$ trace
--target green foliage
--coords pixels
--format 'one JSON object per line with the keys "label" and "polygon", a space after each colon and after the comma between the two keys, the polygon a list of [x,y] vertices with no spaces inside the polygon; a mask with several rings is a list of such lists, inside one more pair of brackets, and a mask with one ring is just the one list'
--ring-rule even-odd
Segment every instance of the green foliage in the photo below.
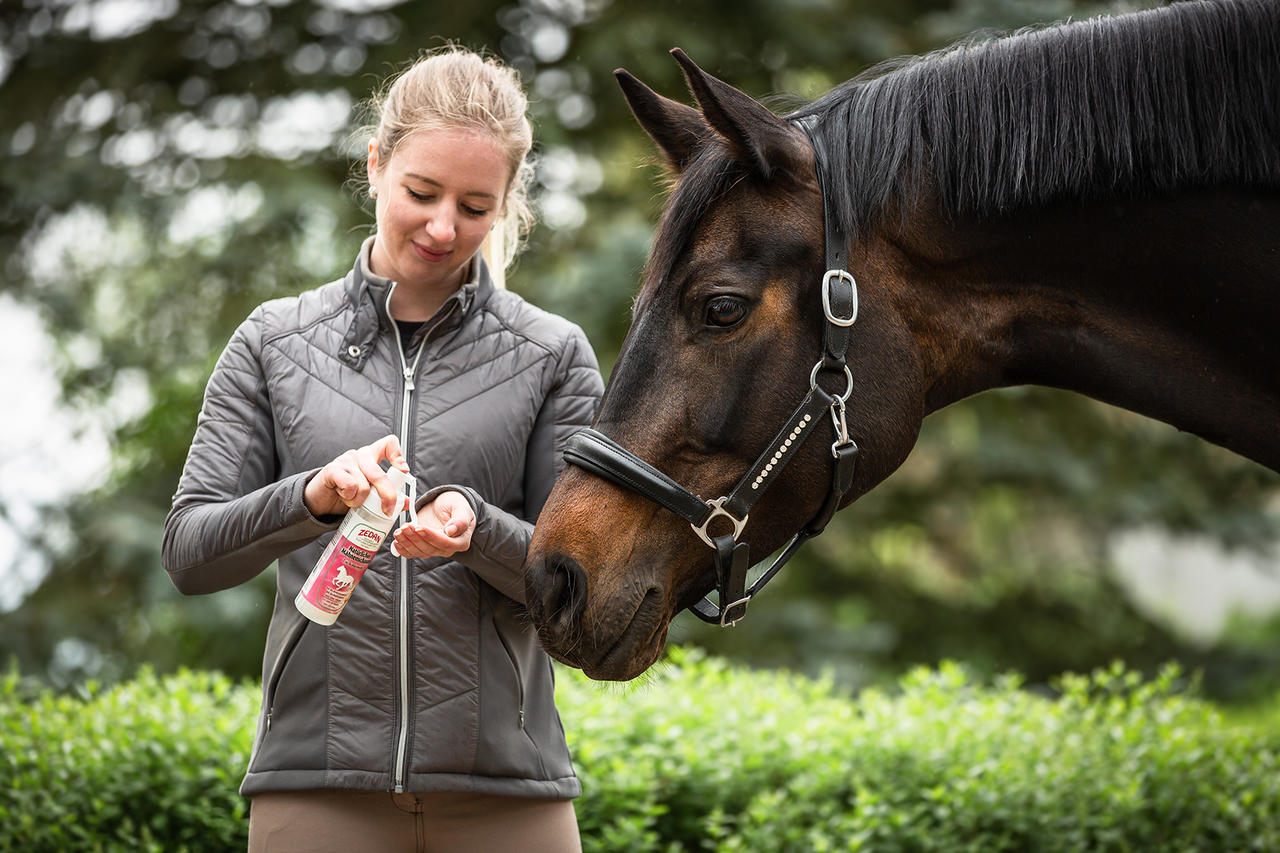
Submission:
{"label": "green foliage", "polygon": [[[1280,726],[1275,717],[1228,724],[1172,667],[1148,681],[1119,665],[1059,680],[1053,697],[1028,691],[1012,676],[984,684],[955,664],[913,671],[892,691],[871,690],[850,701],[827,680],[735,669],[717,659],[677,649],[647,680],[622,687],[591,682],[576,671],[561,670],[557,698],[585,794],[576,805],[585,851],[814,851],[831,850],[920,851],[1268,850],[1280,848]],[[215,675],[186,671],[161,679],[145,670],[133,681],[109,690],[91,687],[75,698],[28,687],[13,673],[0,686],[0,848],[26,851],[244,849],[247,807],[235,792],[249,753],[259,691]]]}
{"label": "green foliage", "polygon": [[579,678],[562,679],[561,704],[586,793],[579,815],[587,850],[1011,850],[1266,850],[1280,844],[1280,729],[1226,728],[1215,709],[1187,695],[1175,668],[1148,682],[1118,665],[1087,676],[1064,676],[1056,699],[1027,692],[1014,677],[984,687],[955,664],[910,673],[894,693],[870,690],[851,703],[824,681],[730,669],[723,663],[677,652],[652,680],[618,695]]}
{"label": "green foliage", "polygon": [[164,679],[145,669],[134,680],[106,689],[89,682],[73,697],[26,685],[12,672],[0,682],[0,849],[33,853],[88,850],[113,851],[191,851],[244,848],[248,805],[237,793],[251,750],[259,691],[234,684],[221,675],[184,670]]}

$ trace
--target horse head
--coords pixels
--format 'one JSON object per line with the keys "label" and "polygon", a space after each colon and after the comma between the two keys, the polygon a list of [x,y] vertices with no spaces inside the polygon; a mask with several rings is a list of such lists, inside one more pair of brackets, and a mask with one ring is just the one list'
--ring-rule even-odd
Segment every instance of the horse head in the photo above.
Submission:
{"label": "horse head", "polygon": [[[1025,383],[1061,387],[1158,419],[1280,471],[1280,352],[1270,336],[1280,320],[1280,161],[1275,143],[1280,112],[1280,6],[1272,2],[1186,3],[973,42],[867,71],[784,119],[674,51],[699,108],[662,98],[622,70],[616,74],[633,112],[677,177],[636,298],[633,319],[592,429],[569,439],[566,468],[540,514],[526,565],[527,605],[549,653],[599,679],[630,679],[658,658],[672,617],[684,607],[725,624],[739,618],[754,589],[744,587],[748,547],[758,557],[820,529],[829,515],[887,477],[908,456],[926,414],[986,389]],[[701,600],[714,588],[719,607]]]}
{"label": "horse head", "polygon": [[[914,444],[926,408],[919,343],[898,311],[889,247],[866,245],[847,264],[857,283],[860,307],[847,353],[849,371],[815,369],[823,352],[824,215],[814,149],[804,131],[745,94],[703,71],[678,49],[674,52],[700,108],[663,98],[623,70],[614,73],[637,120],[659,148],[676,179],[653,246],[628,331],[598,412],[595,430],[704,500],[726,495],[766,449],[814,384],[827,386],[833,396],[847,396],[847,424],[860,450],[855,477],[842,502],[853,500],[897,468]],[[567,466],[545,504],[531,544],[526,576],[529,607],[548,653],[596,678],[621,680],[637,676],[661,655],[671,618],[718,586],[712,552],[685,519],[635,492],[575,466]],[[835,420],[821,413],[813,438],[798,449],[755,504],[738,538],[762,556],[779,547],[817,514],[831,490]],[[730,520],[712,519],[708,534],[724,533]]]}

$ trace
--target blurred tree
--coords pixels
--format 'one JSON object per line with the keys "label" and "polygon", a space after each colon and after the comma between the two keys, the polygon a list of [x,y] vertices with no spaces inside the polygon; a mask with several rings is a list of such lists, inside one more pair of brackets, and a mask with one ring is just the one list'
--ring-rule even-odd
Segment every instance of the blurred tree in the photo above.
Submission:
{"label": "blurred tree", "polygon": [[[29,0],[0,7],[0,241],[6,292],[38,310],[58,345],[58,374],[68,407],[129,413],[113,430],[113,466],[106,485],[75,498],[43,540],[51,571],[17,610],[0,615],[0,652],[58,683],[125,674],[145,660],[166,671],[181,663],[256,675],[273,582],[271,571],[239,589],[193,600],[176,595],[159,564],[160,532],[213,362],[235,326],[258,302],[342,275],[372,220],[350,183],[359,103],[385,77],[445,38],[494,51],[521,70],[533,99],[540,158],[537,193],[543,220],[512,278],[512,287],[584,326],[608,369],[629,323],[629,307],[663,198],[654,152],[617,95],[610,71],[622,65],[665,94],[681,98],[685,87],[667,51],[678,44],[709,70],[759,98],[776,93],[811,98],[882,58],[932,49],[978,27],[1010,28],[1100,10],[1071,0],[843,0],[746,0],[734,6],[670,0],[628,5],[601,0],[492,0],[450,5],[371,0],[162,0],[125,4],[99,0]],[[902,471],[845,513],[753,607],[753,620],[728,634],[681,623],[679,636],[755,662],[813,669],[836,664],[850,683],[863,683],[912,663],[960,656],[993,668],[1017,667],[1036,678],[1122,656],[1139,665],[1175,656],[1231,675],[1275,672],[1258,631],[1249,643],[1203,651],[1134,610],[1108,576],[1109,543],[1118,533],[1142,525],[1207,534],[1234,545],[1265,548],[1276,539],[1276,475],[1168,428],[1067,394],[1016,388],[967,401],[929,419],[917,450]]]}

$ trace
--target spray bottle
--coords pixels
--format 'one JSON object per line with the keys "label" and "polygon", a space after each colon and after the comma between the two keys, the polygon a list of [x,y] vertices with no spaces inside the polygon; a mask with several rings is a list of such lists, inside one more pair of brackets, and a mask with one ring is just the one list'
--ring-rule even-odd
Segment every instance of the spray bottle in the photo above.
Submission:
{"label": "spray bottle", "polygon": [[381,495],[372,487],[363,504],[350,508],[295,599],[295,606],[305,616],[318,624],[330,625],[336,620],[374,556],[394,526],[401,510],[405,508],[404,489],[406,481],[409,485],[408,508],[412,520],[416,521],[416,478],[393,466],[386,472],[394,485],[399,499],[392,515],[383,514]]}

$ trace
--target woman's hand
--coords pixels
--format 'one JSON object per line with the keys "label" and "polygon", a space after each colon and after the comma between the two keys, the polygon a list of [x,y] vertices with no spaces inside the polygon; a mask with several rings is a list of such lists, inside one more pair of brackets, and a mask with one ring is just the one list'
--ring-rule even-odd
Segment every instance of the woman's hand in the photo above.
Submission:
{"label": "woman's hand", "polygon": [[414,558],[449,557],[456,553],[466,551],[470,546],[476,520],[469,501],[458,491],[443,491],[418,512],[417,522],[404,525],[394,532],[393,539],[396,550],[401,556]]}
{"label": "woman's hand", "polygon": [[304,491],[304,502],[311,513],[316,516],[345,514],[349,508],[362,504],[372,487],[381,495],[384,514],[391,515],[398,509],[400,498],[394,484],[378,464],[384,459],[403,471],[408,472],[407,461],[395,435],[388,435],[368,445],[347,451],[329,463],[308,482]]}

